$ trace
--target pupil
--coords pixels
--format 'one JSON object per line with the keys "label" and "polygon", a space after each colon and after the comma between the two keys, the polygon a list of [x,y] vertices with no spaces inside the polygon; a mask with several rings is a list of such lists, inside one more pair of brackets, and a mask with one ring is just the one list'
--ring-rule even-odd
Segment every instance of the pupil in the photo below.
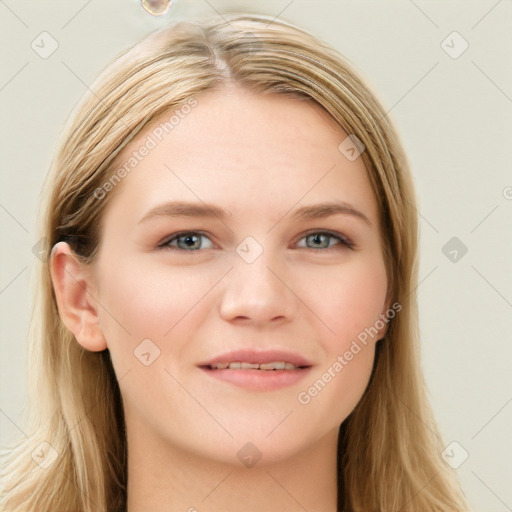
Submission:
{"label": "pupil", "polygon": [[321,236],[323,235],[317,234],[313,235],[312,236],[315,244],[320,244],[321,246]]}
{"label": "pupil", "polygon": [[194,245],[194,238],[198,239],[196,235],[187,235],[185,238],[185,244],[190,247]]}

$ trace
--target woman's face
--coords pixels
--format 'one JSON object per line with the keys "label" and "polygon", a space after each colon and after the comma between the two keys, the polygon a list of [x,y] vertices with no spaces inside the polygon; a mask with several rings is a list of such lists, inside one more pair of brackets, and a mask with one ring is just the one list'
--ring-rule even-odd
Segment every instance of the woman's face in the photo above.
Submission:
{"label": "woman's face", "polygon": [[[384,334],[380,315],[386,312],[387,281],[379,234],[378,209],[362,159],[337,148],[348,137],[319,106],[281,95],[257,95],[239,87],[201,93],[189,107],[161,117],[126,147],[118,159],[117,170],[125,166],[103,218],[100,250],[92,269],[99,328],[111,355],[122,393],[128,433],[164,450],[166,446],[225,462],[260,454],[263,462],[277,461],[298,453],[336,431],[358,403],[368,383],[374,359],[375,344]],[[289,363],[281,370],[222,367],[232,363]],[[377,335],[367,335],[374,325],[382,327]],[[331,210],[321,204],[348,204]],[[213,362],[222,363],[217,370],[209,364]]]}

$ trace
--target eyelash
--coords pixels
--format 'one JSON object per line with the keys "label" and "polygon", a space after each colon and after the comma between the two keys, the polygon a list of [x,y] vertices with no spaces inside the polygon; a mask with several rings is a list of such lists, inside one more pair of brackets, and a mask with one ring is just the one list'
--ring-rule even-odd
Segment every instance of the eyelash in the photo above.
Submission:
{"label": "eyelash", "polygon": [[[310,231],[303,235],[300,241],[312,235],[326,235],[332,238],[337,239],[340,243],[330,247],[317,249],[309,247],[303,247],[301,248],[310,249],[316,251],[327,251],[343,249],[348,249],[353,250],[356,245],[343,235],[328,231],[316,231]],[[169,245],[172,242],[187,235],[198,235],[208,238],[207,235],[199,231],[183,231],[185,232],[176,233],[167,238],[162,242],[158,244],[158,249],[169,250],[175,250],[185,252],[197,252],[202,249],[193,249],[189,250]]]}

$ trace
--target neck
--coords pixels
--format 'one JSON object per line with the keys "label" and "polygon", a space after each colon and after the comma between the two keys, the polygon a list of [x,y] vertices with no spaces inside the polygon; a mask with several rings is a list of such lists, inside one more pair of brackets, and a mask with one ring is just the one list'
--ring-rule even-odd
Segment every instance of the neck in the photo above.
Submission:
{"label": "neck", "polygon": [[285,510],[289,512],[337,512],[337,429],[329,432],[314,445],[288,459],[263,465],[263,459],[251,467],[220,462],[181,449],[138,431],[136,436],[131,436],[131,429],[127,426],[128,457],[127,512],[204,512],[254,512],[258,511],[273,512]]}

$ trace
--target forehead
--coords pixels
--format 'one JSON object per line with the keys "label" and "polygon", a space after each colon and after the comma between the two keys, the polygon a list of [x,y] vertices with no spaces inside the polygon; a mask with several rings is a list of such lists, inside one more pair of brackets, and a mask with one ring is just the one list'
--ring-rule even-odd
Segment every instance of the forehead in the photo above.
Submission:
{"label": "forehead", "polygon": [[[173,199],[200,200],[219,204],[234,211],[246,208],[289,208],[303,199],[309,203],[317,199],[355,201],[372,219],[377,220],[377,208],[362,157],[350,162],[338,148],[348,135],[319,104],[283,94],[260,94],[238,85],[226,85],[221,89],[202,92],[194,97],[194,107],[167,112],[151,122],[117,157],[115,168],[130,168],[130,162],[135,165],[117,187],[116,195],[122,195],[139,213],[159,202]],[[135,162],[134,155],[145,146],[150,147],[145,156]]]}

